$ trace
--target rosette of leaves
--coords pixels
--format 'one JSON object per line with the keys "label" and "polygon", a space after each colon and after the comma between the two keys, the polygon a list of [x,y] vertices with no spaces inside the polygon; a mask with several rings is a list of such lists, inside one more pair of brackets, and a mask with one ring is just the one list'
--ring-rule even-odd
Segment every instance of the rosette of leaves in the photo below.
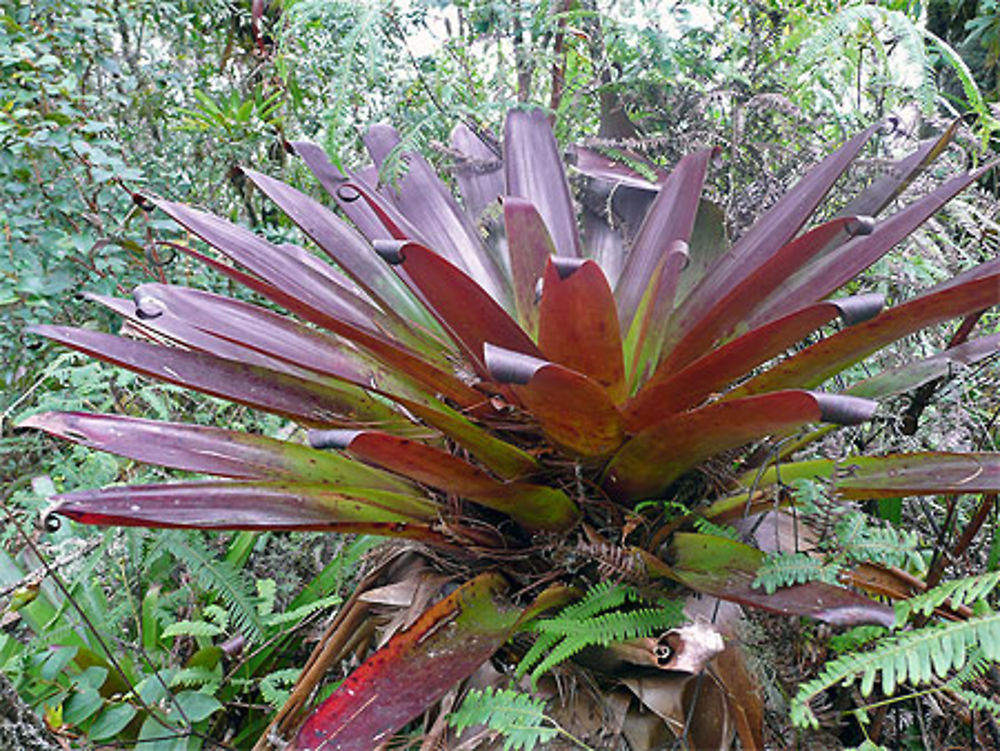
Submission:
{"label": "rosette of leaves", "polygon": [[[46,325],[33,328],[41,336],[134,371],[285,417],[307,430],[308,445],[213,427],[158,422],[126,416],[67,413],[36,414],[22,424],[139,461],[206,475],[205,479],[68,492],[55,498],[51,513],[89,524],[263,530],[316,530],[383,535],[430,546],[468,572],[471,578],[376,652],[309,716],[292,745],[296,748],[372,749],[416,717],[489,658],[525,621],[567,593],[530,605],[505,593],[553,581],[585,586],[598,578],[573,561],[578,529],[609,529],[608,539],[633,539],[615,553],[635,575],[663,593],[695,590],[749,606],[841,624],[892,624],[892,609],[835,583],[811,581],[767,593],[751,586],[764,553],[732,537],[685,531],[682,519],[661,527],[628,523],[634,505],[655,498],[703,508],[715,524],[771,508],[775,473],[744,492],[724,481],[704,482],[701,470],[722,455],[738,469],[754,469],[752,448],[819,423],[854,425],[874,416],[877,397],[935,377],[933,366],[906,372],[862,396],[822,389],[845,369],[920,328],[973,315],[998,303],[1000,261],[992,260],[886,310],[880,295],[838,295],[840,290],[985,171],[959,173],[904,207],[875,220],[944,147],[951,133],[927,141],[830,218],[813,219],[827,194],[878,130],[869,127],[812,168],[730,248],[717,210],[701,196],[714,153],[708,148],[686,156],[668,172],[576,148],[575,169],[587,177],[587,195],[576,205],[549,121],[541,111],[509,111],[500,147],[460,125],[453,135],[461,203],[422,156],[399,152],[399,137],[389,126],[375,126],[365,137],[374,165],[342,172],[312,143],[290,143],[329,194],[334,206],[248,168],[246,178],[288,215],[326,258],[296,245],[277,245],[226,219],[160,198],[145,198],[214,252],[190,240],[173,245],[270,302],[267,307],[176,285],[142,284],[130,299],[90,295],[125,319],[121,335]],[[827,468],[830,486],[852,498],[997,490],[999,456],[935,454],[930,472],[925,457],[865,457],[857,472]],[[965,342],[967,360],[997,351],[995,334]],[[377,169],[392,159],[403,159],[403,176],[381,185]]]}

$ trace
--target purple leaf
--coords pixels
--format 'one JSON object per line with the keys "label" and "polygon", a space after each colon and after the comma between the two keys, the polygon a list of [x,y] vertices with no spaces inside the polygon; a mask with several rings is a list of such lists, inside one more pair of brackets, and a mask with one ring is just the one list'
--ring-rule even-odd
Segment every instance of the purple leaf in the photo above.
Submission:
{"label": "purple leaf", "polygon": [[41,429],[55,436],[142,462],[188,471],[242,479],[285,480],[316,484],[379,488],[396,491],[412,491],[413,484],[331,453],[319,451],[300,445],[256,435],[226,430],[219,428],[149,420],[130,417],[72,412],[51,412],[34,415],[22,421],[18,427]]}
{"label": "purple leaf", "polygon": [[453,130],[451,136],[451,146],[459,155],[455,167],[455,176],[468,214],[474,219],[479,217],[482,212],[503,194],[504,182],[500,149],[498,143],[495,150],[481,138],[474,133],[464,123],[459,123]]}
{"label": "purple leaf", "polygon": [[581,255],[576,216],[558,147],[545,113],[540,110],[511,110],[506,118],[503,144],[506,185],[506,195],[522,197],[534,204],[543,218],[554,243],[558,255],[577,257]]}

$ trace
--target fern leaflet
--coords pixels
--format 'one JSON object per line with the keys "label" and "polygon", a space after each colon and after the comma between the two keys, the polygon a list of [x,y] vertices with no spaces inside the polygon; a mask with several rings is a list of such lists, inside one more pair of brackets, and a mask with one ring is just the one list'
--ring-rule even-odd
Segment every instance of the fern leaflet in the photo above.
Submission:
{"label": "fern leaflet", "polygon": [[494,690],[487,688],[482,691],[471,689],[460,708],[449,717],[449,724],[459,732],[470,726],[485,725],[504,736],[503,750],[532,751],[536,745],[550,742],[559,732],[545,714],[545,700],[512,690]]}
{"label": "fern leaflet", "polygon": [[808,705],[819,693],[842,682],[848,684],[861,677],[861,692],[865,697],[871,693],[877,677],[881,676],[882,691],[890,697],[898,684],[907,681],[918,684],[929,681],[933,676],[944,677],[949,671],[963,667],[971,650],[980,649],[987,660],[997,660],[1000,656],[1000,613],[992,612],[982,617],[933,626],[901,634],[881,641],[870,652],[846,654],[826,664],[817,678],[804,684],[792,701],[790,711],[792,723],[800,727],[818,727],[818,720]]}
{"label": "fern leaflet", "polygon": [[555,617],[534,622],[531,627],[539,636],[516,668],[519,676],[530,670],[533,682],[545,672],[589,646],[606,646],[611,643],[647,636],[683,623],[682,603],[662,600],[656,607],[650,607],[634,588],[609,582],[602,582],[589,590],[580,601],[565,608]]}

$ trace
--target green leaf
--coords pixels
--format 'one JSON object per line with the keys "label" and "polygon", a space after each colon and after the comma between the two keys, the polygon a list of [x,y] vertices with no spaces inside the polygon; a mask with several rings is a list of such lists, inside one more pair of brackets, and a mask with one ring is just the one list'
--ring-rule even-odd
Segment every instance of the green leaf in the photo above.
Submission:
{"label": "green leaf", "polygon": [[102,708],[104,701],[98,691],[88,688],[72,694],[63,706],[63,721],[75,726],[80,724],[97,713]]}
{"label": "green leaf", "polygon": [[185,691],[176,694],[174,698],[186,718],[192,722],[198,722],[205,719],[215,712],[221,709],[223,705],[213,696],[195,691]]}
{"label": "green leaf", "polygon": [[136,714],[137,710],[133,705],[126,703],[122,703],[109,706],[99,715],[91,726],[87,734],[90,740],[97,742],[115,737],[128,725]]}
{"label": "green leaf", "polygon": [[203,621],[196,621],[184,620],[172,624],[166,627],[163,631],[163,637],[189,636],[200,637],[212,637],[220,634],[224,631],[217,625]]}
{"label": "green leaf", "polygon": [[484,690],[471,689],[459,709],[448,717],[448,723],[460,733],[470,726],[486,725],[504,736],[503,751],[531,751],[539,744],[544,744],[554,739],[558,733],[544,713],[546,700],[512,690],[495,690],[489,687]]}

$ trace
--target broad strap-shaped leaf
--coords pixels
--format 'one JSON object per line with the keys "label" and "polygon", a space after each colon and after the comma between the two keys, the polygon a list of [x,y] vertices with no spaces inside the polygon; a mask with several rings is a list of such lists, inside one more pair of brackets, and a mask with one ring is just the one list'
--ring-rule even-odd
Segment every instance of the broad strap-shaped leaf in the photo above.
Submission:
{"label": "broad strap-shaped leaf", "polygon": [[[734,246],[716,262],[702,280],[681,304],[672,321],[670,342],[674,342],[697,322],[702,319],[720,297],[741,281],[748,272],[759,267],[796,236],[836,181],[848,167],[878,127],[872,126],[849,140],[838,150],[813,167],[772,206]],[[806,302],[813,302],[821,295]]]}
{"label": "broad strap-shaped leaf", "polygon": [[821,582],[811,582],[781,588],[770,594],[751,585],[765,556],[762,552],[746,544],[722,537],[691,533],[675,533],[671,548],[672,564],[670,568],[672,577],[696,591],[748,606],[785,615],[805,616],[837,626],[876,624],[891,628],[895,617],[891,608],[845,588]]}
{"label": "broad strap-shaped leaf", "polygon": [[520,324],[529,335],[537,333],[539,312],[536,299],[538,286],[550,257],[554,254],[554,246],[541,216],[529,200],[515,196],[508,196],[503,199],[503,208],[515,306]]}
{"label": "broad strap-shaped leaf", "polygon": [[714,393],[723,391],[732,382],[744,376],[754,368],[783,352],[822,326],[839,316],[845,325],[852,325],[871,318],[881,310],[884,300],[880,294],[871,293],[852,297],[827,300],[808,307],[746,333],[709,353],[676,372],[664,375],[661,370],[640,390],[623,411],[630,431],[638,431],[670,415],[695,406]]}
{"label": "broad strap-shaped leaf", "polygon": [[613,403],[620,403],[626,397],[626,389],[622,345],[614,296],[602,271],[594,261],[553,257],[547,261],[539,310],[538,344],[546,359],[583,374],[605,387]]}
{"label": "broad strap-shaped leaf", "polygon": [[636,152],[615,148],[612,153],[621,158],[615,159],[586,146],[574,145],[571,149],[572,168],[586,176],[611,183],[617,187],[623,186],[653,193],[658,192],[671,173],[665,171]]}
{"label": "broad strap-shaped leaf", "polygon": [[306,141],[295,141],[287,144],[295,154],[301,158],[323,187],[361,234],[370,242],[380,239],[390,239],[394,236],[386,229],[385,225],[367,202],[358,200],[359,194],[350,186],[357,183],[368,185],[376,185],[378,179],[377,170],[371,165],[356,172],[349,171],[345,173],[331,163],[325,151],[319,145]]}
{"label": "broad strap-shaped leaf", "polygon": [[48,412],[31,416],[21,422],[18,427],[40,429],[55,436],[142,462],[188,471],[241,479],[284,480],[319,485],[366,487],[401,492],[413,492],[414,484],[384,472],[346,459],[342,456],[263,436],[212,427],[150,420],[131,417],[73,412]]}
{"label": "broad strap-shaped leaf", "polygon": [[[473,222],[457,203],[449,190],[439,178],[425,158],[418,153],[407,151],[399,156],[405,161],[405,172],[388,191],[399,210],[416,229],[425,243],[456,266],[470,275],[500,306],[507,306],[511,300],[507,282],[486,250]],[[364,141],[377,167],[381,168],[388,155],[401,144],[399,134],[389,125],[377,124],[368,129]]]}
{"label": "broad strap-shaped leaf", "polygon": [[[748,270],[744,277],[726,290],[721,289],[712,306],[699,319],[692,321],[686,328],[677,330],[678,340],[669,344],[669,350],[664,354],[657,372],[664,374],[674,372],[710,351],[712,345],[734,333],[741,323],[745,324],[760,304],[786,279],[792,270],[799,268],[835,238],[846,238],[871,233],[873,225],[868,217],[843,217],[822,224],[786,244],[756,268]],[[711,286],[711,280],[706,280],[705,284]]]}
{"label": "broad strap-shaped leaf", "polygon": [[423,527],[437,518],[440,508],[424,497],[371,489],[331,488],[327,486],[292,483],[272,483],[225,481],[196,481],[132,486],[115,486],[57,495],[50,511],[89,524],[160,527],[182,527],[206,529],[336,529],[336,524],[401,523],[418,522]]}
{"label": "broad strap-shaped leaf", "polygon": [[387,644],[361,664],[305,722],[289,751],[371,751],[385,743],[392,735],[433,705],[458,682],[469,676],[508,639],[516,623],[520,611],[506,604],[501,598],[506,586],[499,574],[481,574],[430,608],[409,628],[393,636]]}
{"label": "broad strap-shaped leaf", "polygon": [[534,343],[502,307],[471,278],[447,260],[425,246],[414,242],[381,241],[376,244],[377,251],[392,263],[400,266],[429,302],[439,321],[465,351],[471,362],[477,365],[482,375],[487,375],[483,362],[483,345],[488,342],[536,356],[540,353]]}
{"label": "broad strap-shaped leaf", "polygon": [[530,531],[563,531],[572,527],[580,517],[578,507],[562,491],[546,486],[520,482],[499,482],[480,469],[449,453],[417,441],[378,431],[329,430],[310,433],[310,444],[323,448],[337,448],[362,461],[475,502],[506,514]]}
{"label": "broad strap-shaped leaf", "polygon": [[[329,304],[334,289],[327,278],[313,269],[294,262],[278,248],[249,231],[206,213],[178,204],[161,201],[156,204],[186,228],[266,282],[266,286],[250,286],[293,312],[363,347],[379,359],[399,371],[410,375],[432,391],[440,391],[465,406],[479,401],[478,395],[451,374],[430,363],[407,347],[382,335],[371,333],[370,324],[365,327],[359,326],[342,317]],[[214,268],[224,271],[217,263]]]}
{"label": "broad strap-shaped leaf", "polygon": [[501,157],[501,149],[498,141],[493,148],[463,123],[459,123],[453,130],[451,136],[451,147],[459,156],[454,167],[454,174],[468,214],[475,220],[489,206],[493,204],[504,192],[504,178]]}
{"label": "broad strap-shaped leaf", "polygon": [[545,113],[541,109],[509,111],[505,122],[503,149],[506,187],[505,194],[525,198],[535,205],[543,218],[554,243],[558,255],[576,257],[581,255],[576,216],[558,146]]}
{"label": "broad strap-shaped leaf", "polygon": [[525,451],[501,439],[491,432],[477,425],[457,411],[439,402],[427,404],[407,401],[401,403],[410,413],[451,439],[467,451],[492,472],[505,481],[527,477],[539,468],[537,460]]}
{"label": "broad strap-shaped leaf", "polygon": [[329,336],[264,308],[215,294],[179,286],[150,283],[136,287],[131,301],[90,294],[89,298],[109,307],[140,327],[160,334],[187,347],[211,353],[229,359],[261,365],[307,377],[317,374],[338,379],[364,387],[377,381],[376,370],[359,356],[356,350]]}
{"label": "broad strap-shaped leaf", "polygon": [[792,274],[753,315],[752,325],[765,321],[821,298],[839,288],[876,261],[928,219],[956,195],[992,169],[994,162],[975,171],[953,178],[922,198],[877,224],[870,234],[853,239]]}
{"label": "broad strap-shaped leaf", "polygon": [[261,367],[225,359],[204,353],[177,349],[87,330],[38,324],[28,330],[87,354],[142,374],[286,417],[313,427],[326,427],[365,424],[376,425],[397,423],[400,416],[357,387],[320,383]]}
{"label": "broad strap-shaped leaf", "polygon": [[995,268],[990,272],[961,283],[940,285],[869,320],[844,330],[805,349],[752,379],[734,391],[730,396],[739,396],[795,386],[810,388],[819,385],[828,378],[889,344],[922,328],[984,309],[1000,303],[1000,268]]}
{"label": "broad strap-shaped leaf", "polygon": [[419,304],[389,268],[372,252],[369,244],[352,228],[321,203],[285,183],[250,169],[243,169],[244,174],[298,226],[383,309],[393,315],[419,321],[424,312]]}
{"label": "broad strap-shaped leaf", "polygon": [[783,435],[809,423],[822,421],[843,424],[855,424],[871,418],[877,405],[869,400],[824,393],[790,390],[744,399],[715,403],[690,412],[674,415],[650,426],[629,440],[614,457],[606,470],[602,485],[611,496],[626,502],[655,497],[683,474],[705,459],[722,452],[770,435]]}
{"label": "broad strap-shaped leaf", "polygon": [[956,118],[943,133],[938,136],[923,140],[912,153],[890,165],[838,213],[842,216],[859,215],[878,216],[884,208],[903,192],[917,175],[943,152],[952,138],[961,120]]}
{"label": "broad strap-shaped leaf", "polygon": [[[799,478],[828,480],[837,493],[845,498],[865,500],[913,495],[928,495],[966,493],[987,493],[1000,491],[1000,453],[977,452],[961,453],[935,452],[916,452],[916,453],[850,457],[841,461],[823,460],[783,463],[780,467],[780,481],[787,483]],[[754,481],[761,487],[777,482],[777,474],[774,468],[770,468],[756,478],[746,478],[747,483]]]}
{"label": "broad strap-shaped leaf", "polygon": [[604,387],[584,375],[563,366],[499,347],[486,344],[486,363],[492,377],[500,383],[507,384],[526,410],[537,419],[539,425],[551,441],[570,453],[585,457],[598,457],[606,455],[618,448],[624,439],[623,420]]}
{"label": "broad strap-shaped leaf", "polygon": [[905,392],[916,388],[934,379],[949,376],[964,366],[970,366],[986,358],[1000,354],[1000,333],[976,338],[954,347],[950,347],[932,356],[885,371],[849,387],[844,393],[867,398],[880,398]]}
{"label": "broad strap-shaped leaf", "polygon": [[[708,164],[713,154],[714,149],[703,149],[683,157],[660,187],[659,193],[649,209],[632,246],[615,290],[623,335],[628,331],[650,279],[665,253],[675,241],[689,242],[694,225]],[[676,278],[671,283],[671,297],[676,287]],[[679,275],[679,270],[671,274]]]}

